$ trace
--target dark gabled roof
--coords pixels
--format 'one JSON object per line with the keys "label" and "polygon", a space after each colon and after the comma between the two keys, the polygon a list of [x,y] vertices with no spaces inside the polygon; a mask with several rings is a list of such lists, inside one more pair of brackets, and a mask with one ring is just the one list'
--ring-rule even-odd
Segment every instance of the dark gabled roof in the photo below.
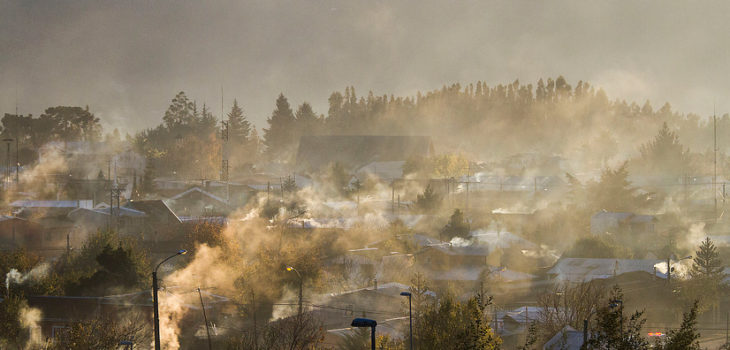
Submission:
{"label": "dark gabled roof", "polygon": [[144,212],[148,217],[159,219],[158,220],[164,217],[168,217],[169,219],[177,222],[181,222],[180,218],[175,214],[163,200],[136,200],[134,201],[128,201],[124,206],[138,211]]}
{"label": "dark gabled roof", "polygon": [[226,200],[215,195],[198,187],[193,187],[189,189],[176,195],[169,198],[171,200],[178,200],[192,194],[198,193],[203,196],[206,196],[222,204],[227,205]]}
{"label": "dark gabled roof", "polygon": [[354,168],[359,168],[372,162],[379,161],[403,161],[413,156],[430,156],[432,146],[430,137],[426,136],[338,135],[320,135],[318,136],[301,136],[297,157],[297,167],[301,169],[316,169],[326,166],[331,163],[338,162],[347,167]]}

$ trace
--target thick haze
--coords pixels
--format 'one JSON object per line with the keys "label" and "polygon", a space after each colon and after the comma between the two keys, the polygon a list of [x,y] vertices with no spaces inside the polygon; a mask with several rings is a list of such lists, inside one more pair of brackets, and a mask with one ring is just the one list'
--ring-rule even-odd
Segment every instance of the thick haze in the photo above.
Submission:
{"label": "thick haze", "polygon": [[372,90],[377,94],[409,95],[457,82],[485,81],[491,85],[519,80],[533,83],[540,77],[564,75],[571,85],[582,79],[603,87],[610,96],[642,102],[649,98],[656,108],[667,101],[681,111],[711,115],[715,101],[719,115],[728,111],[729,77],[730,22],[724,17],[730,10],[729,2],[674,3],[664,2],[504,1],[259,1],[237,2],[143,1],[22,1],[0,0],[0,113],[14,113],[16,94],[20,113],[40,114],[46,107],[58,105],[88,105],[106,125],[132,131],[157,125],[175,93],[182,90],[201,104],[206,101],[219,116],[222,85],[227,110],[235,96],[258,128],[264,127],[278,93],[283,92],[293,104],[310,101],[318,113],[326,113],[329,93],[353,84],[360,96]]}

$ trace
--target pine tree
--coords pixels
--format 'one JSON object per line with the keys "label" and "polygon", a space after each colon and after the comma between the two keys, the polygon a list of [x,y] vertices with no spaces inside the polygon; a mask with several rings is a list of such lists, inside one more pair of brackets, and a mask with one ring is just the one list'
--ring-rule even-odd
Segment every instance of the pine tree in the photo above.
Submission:
{"label": "pine tree", "polygon": [[317,116],[314,112],[312,108],[309,104],[305,102],[299,106],[295,115],[296,119],[297,130],[299,135],[309,135],[317,133],[319,124],[319,120]]}
{"label": "pine tree", "polygon": [[441,239],[445,238],[449,240],[455,236],[462,237],[466,237],[469,233],[469,227],[467,223],[461,210],[459,209],[455,209],[450,218],[446,226],[441,230],[441,233],[444,237]]}
{"label": "pine tree", "polygon": [[652,141],[641,146],[640,151],[643,164],[644,170],[648,172],[654,172],[662,174],[683,174],[687,169],[689,165],[689,150],[686,150],[682,144],[680,144],[678,135],[670,129],[665,121],[658,133]]}
{"label": "pine tree", "polygon": [[231,142],[236,145],[245,145],[249,140],[251,132],[251,125],[245,116],[242,109],[239,106],[236,99],[234,99],[233,107],[228,114],[230,143]]}
{"label": "pine tree", "polygon": [[266,152],[270,160],[284,160],[288,152],[292,151],[297,141],[293,139],[293,128],[295,120],[292,110],[286,98],[282,92],[276,100],[276,108],[273,112],[271,117],[267,119],[269,125],[269,129],[264,129],[264,140],[263,142],[266,147]]}
{"label": "pine tree", "polygon": [[208,134],[215,131],[217,123],[217,120],[205,103],[199,116],[196,120],[197,126],[196,132],[201,135]]}
{"label": "pine tree", "polygon": [[154,166],[152,160],[148,158],[146,162],[144,174],[141,183],[141,192],[146,195],[147,194],[154,193],[155,189],[154,181],[155,175]]}
{"label": "pine tree", "polygon": [[708,236],[701,244],[696,252],[693,265],[689,273],[692,278],[701,278],[708,279],[719,282],[725,277],[724,270],[722,263],[719,257],[719,252],[710,238]]}
{"label": "pine tree", "polygon": [[719,254],[713,242],[707,237],[700,245],[695,254],[693,265],[690,269],[689,273],[690,279],[683,282],[682,291],[680,295],[687,304],[692,305],[695,301],[699,301],[699,308],[698,312],[703,312],[712,306],[718,306],[722,292],[722,287],[723,281],[726,276]]}
{"label": "pine tree", "polygon": [[417,197],[416,206],[421,210],[428,213],[432,212],[440,207],[441,201],[441,196],[437,195],[434,190],[429,183],[422,194],[418,194]]}
{"label": "pine tree", "polygon": [[656,348],[660,350],[698,350],[701,348],[699,343],[700,335],[697,329],[697,321],[699,302],[695,301],[689,311],[684,313],[682,323],[679,330],[671,330],[668,335],[668,339],[665,345],[658,345]]}
{"label": "pine tree", "polygon": [[609,295],[610,304],[606,306],[599,308],[596,314],[597,329],[593,338],[588,341],[588,349],[645,350],[649,350],[649,343],[642,335],[642,328],[646,320],[643,316],[643,311],[636,311],[629,318],[623,315],[624,308],[623,303],[623,293],[619,286],[615,286]]}

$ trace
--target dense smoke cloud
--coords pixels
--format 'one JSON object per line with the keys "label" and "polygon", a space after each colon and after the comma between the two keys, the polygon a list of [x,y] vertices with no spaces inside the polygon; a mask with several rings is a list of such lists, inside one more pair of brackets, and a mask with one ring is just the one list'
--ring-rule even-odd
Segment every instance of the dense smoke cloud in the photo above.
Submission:
{"label": "dense smoke cloud", "polygon": [[[728,51],[718,49],[727,45],[730,24],[720,15],[728,12],[728,3],[679,4],[662,2],[550,3],[486,1],[372,2],[312,1],[300,2],[259,1],[203,3],[189,2],[99,2],[81,1],[57,2],[1,0],[0,9],[0,112],[14,112],[16,96],[21,113],[40,114],[45,107],[60,105],[87,105],[108,125],[134,130],[155,125],[176,92],[183,90],[211,105],[218,116],[221,86],[228,110],[235,96],[258,127],[263,127],[279,91],[291,97],[294,105],[309,100],[317,113],[326,113],[326,97],[332,91],[351,85],[380,94],[413,95],[418,91],[431,90],[448,83],[482,80],[491,85],[516,79],[535,82],[539,77],[565,75],[570,81],[585,80],[604,87],[609,96],[639,101],[650,98],[656,107],[669,100],[681,111],[710,115],[714,98],[730,94],[722,77],[727,76]],[[717,99],[718,113],[728,109]]]}

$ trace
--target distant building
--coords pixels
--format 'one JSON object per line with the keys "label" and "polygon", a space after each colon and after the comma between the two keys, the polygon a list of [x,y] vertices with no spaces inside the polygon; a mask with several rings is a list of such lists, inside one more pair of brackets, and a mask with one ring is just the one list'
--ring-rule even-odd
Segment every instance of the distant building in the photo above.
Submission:
{"label": "distant building", "polygon": [[625,212],[612,212],[602,211],[595,214],[591,217],[591,233],[595,235],[598,234],[611,233],[615,234],[622,233],[634,234],[655,233],[655,225],[658,220],[654,215],[641,215]]}
{"label": "distant building", "polygon": [[[77,234],[74,237],[74,242],[78,244],[86,238],[86,234],[111,228],[122,234],[138,234],[143,232],[146,215],[144,212],[125,207],[119,208],[115,207],[112,211],[108,206],[105,208],[93,209],[79,208],[70,212],[68,216],[74,223],[74,230]],[[113,215],[110,218],[110,211]]]}
{"label": "distant building", "polygon": [[356,170],[374,162],[388,162],[405,161],[414,156],[428,157],[433,154],[433,146],[429,136],[391,136],[369,135],[322,135],[320,136],[303,136],[300,140],[297,156],[297,168],[306,171],[322,169],[332,163],[340,163],[347,169]]}
{"label": "distant building", "polygon": [[23,247],[30,250],[42,249],[43,244],[43,227],[37,223],[24,219],[12,216],[0,215],[0,248],[8,248]]}
{"label": "distant building", "polygon": [[142,234],[144,240],[165,241],[179,239],[181,225],[182,221],[166,203],[162,200],[137,200],[128,202],[123,206],[146,214]]}
{"label": "distant building", "polygon": [[369,176],[375,176],[382,179],[387,179],[389,180],[402,178],[403,174],[403,167],[406,161],[375,161],[377,162],[372,162],[356,170],[355,173],[361,182]]}
{"label": "distant building", "polygon": [[565,326],[562,330],[557,333],[543,346],[543,350],[580,350],[584,342],[584,335],[582,331],[579,331],[569,326]]}
{"label": "distant building", "polygon": [[662,260],[641,260],[619,259],[568,258],[561,258],[547,273],[549,278],[557,282],[580,283],[598,279],[605,279],[632,272],[644,272],[659,276],[655,267]]}
{"label": "distant building", "polygon": [[179,216],[195,217],[208,216],[225,216],[230,212],[230,208],[225,199],[215,195],[198,187],[194,187],[171,197],[167,201],[168,206]]}
{"label": "distant building", "polygon": [[42,243],[38,249],[43,250],[62,250],[66,248],[69,236],[73,230],[74,223],[67,216],[70,212],[79,208],[93,209],[93,200],[18,200],[10,204],[17,217],[31,221],[38,224],[42,227]]}

